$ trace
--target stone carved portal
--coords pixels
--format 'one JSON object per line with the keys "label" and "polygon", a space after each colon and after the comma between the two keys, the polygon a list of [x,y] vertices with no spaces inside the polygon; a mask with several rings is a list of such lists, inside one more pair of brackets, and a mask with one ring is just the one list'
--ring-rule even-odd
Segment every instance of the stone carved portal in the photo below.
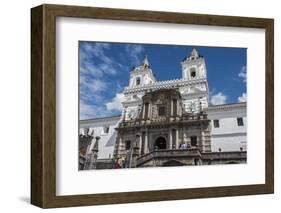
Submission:
{"label": "stone carved portal", "polygon": [[156,140],[154,145],[155,149],[166,149],[167,147],[166,139],[163,137],[158,137]]}

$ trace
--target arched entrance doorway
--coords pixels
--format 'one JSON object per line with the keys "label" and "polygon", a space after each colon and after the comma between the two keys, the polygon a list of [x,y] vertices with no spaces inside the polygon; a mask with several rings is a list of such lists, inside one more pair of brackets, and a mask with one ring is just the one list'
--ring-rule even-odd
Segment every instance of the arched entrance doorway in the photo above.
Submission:
{"label": "arched entrance doorway", "polygon": [[183,166],[185,165],[181,162],[176,160],[170,160],[165,162],[161,165],[166,166]]}
{"label": "arched entrance doorway", "polygon": [[154,147],[155,145],[155,149],[166,149],[167,145],[166,147],[167,143],[166,145],[166,139],[163,137],[158,137],[155,142]]}

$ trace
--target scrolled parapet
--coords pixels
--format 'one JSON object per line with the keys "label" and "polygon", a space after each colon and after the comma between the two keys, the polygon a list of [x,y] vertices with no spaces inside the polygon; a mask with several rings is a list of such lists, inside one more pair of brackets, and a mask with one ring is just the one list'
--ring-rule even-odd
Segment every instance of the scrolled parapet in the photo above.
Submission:
{"label": "scrolled parapet", "polygon": [[207,82],[206,78],[196,78],[198,79],[191,80],[177,79],[161,81],[156,82],[152,84],[140,87],[131,88],[129,87],[125,87],[124,94],[134,93],[149,90],[155,90],[165,88],[176,88],[180,87],[185,86],[202,83]]}

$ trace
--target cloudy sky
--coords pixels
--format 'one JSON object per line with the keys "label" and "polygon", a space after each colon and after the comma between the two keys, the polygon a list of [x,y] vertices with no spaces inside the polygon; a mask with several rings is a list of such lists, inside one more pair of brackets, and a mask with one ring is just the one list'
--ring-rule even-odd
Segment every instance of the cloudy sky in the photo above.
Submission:
{"label": "cloudy sky", "polygon": [[[118,115],[120,114],[121,106],[121,102],[123,98],[122,91],[128,85],[129,79],[129,73],[132,67],[139,65],[147,53],[149,60],[152,69],[158,81],[181,78],[181,68],[180,63],[183,58],[190,55],[193,46],[156,45],[146,44],[132,44],[92,42],[80,41],[79,46],[80,92],[80,119],[85,119]],[[246,100],[246,48],[231,48],[197,47],[196,48],[200,55],[204,56],[206,62],[210,96],[210,104],[214,105],[221,104],[241,102]]]}

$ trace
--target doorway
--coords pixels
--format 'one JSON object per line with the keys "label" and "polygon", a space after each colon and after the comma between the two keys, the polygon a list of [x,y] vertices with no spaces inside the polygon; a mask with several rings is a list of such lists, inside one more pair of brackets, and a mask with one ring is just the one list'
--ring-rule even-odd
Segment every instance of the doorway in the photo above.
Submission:
{"label": "doorway", "polygon": [[155,149],[166,149],[167,148],[166,139],[163,137],[158,137],[155,142],[154,147],[155,145]]}

